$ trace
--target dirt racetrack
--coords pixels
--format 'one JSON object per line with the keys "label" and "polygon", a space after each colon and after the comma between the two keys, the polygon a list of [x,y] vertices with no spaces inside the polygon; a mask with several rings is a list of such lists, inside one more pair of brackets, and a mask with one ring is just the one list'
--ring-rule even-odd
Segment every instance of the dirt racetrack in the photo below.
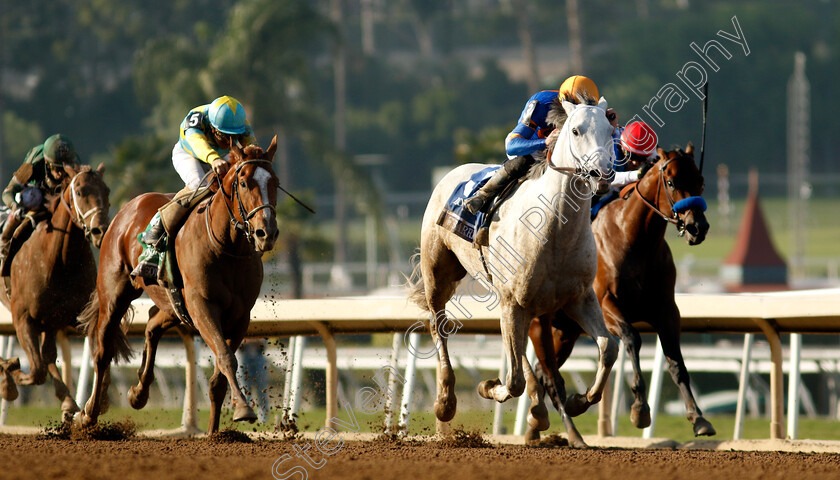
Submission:
{"label": "dirt racetrack", "polygon": [[[252,443],[217,443],[202,439],[151,439],[141,438],[112,442],[103,441],[42,439],[31,435],[4,435],[0,436],[0,480],[66,479],[150,480],[239,479],[419,479],[466,480],[481,479],[578,479],[595,480],[640,479],[765,480],[840,479],[840,455],[828,453],[803,453],[646,449],[602,449],[574,450],[566,447],[544,448],[505,445],[488,448],[447,448],[428,443],[346,442],[330,456],[324,456],[311,445],[312,441],[257,440]],[[309,467],[294,448],[304,449],[321,468]],[[274,463],[284,455],[291,456],[284,462]]]}

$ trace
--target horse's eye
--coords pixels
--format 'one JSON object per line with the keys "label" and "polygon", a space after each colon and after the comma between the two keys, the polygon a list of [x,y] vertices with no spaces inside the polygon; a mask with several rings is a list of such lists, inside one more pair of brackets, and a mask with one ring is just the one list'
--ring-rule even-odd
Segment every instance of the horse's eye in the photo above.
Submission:
{"label": "horse's eye", "polygon": [[81,190],[79,189],[76,190],[76,195],[79,196],[81,196]]}
{"label": "horse's eye", "polygon": [[667,186],[672,189],[674,189],[674,184],[672,180],[668,180],[667,182]]}
{"label": "horse's eye", "polygon": [[242,188],[246,188],[246,183],[243,181],[240,182],[240,187]]}
{"label": "horse's eye", "polygon": [[572,131],[573,135],[578,136],[579,136],[579,132],[577,128],[573,128]]}

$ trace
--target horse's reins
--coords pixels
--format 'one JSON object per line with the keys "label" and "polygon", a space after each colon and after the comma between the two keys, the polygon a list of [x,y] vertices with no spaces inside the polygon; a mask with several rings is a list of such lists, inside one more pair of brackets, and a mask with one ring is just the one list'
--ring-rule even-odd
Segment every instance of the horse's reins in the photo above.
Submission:
{"label": "horse's reins", "polygon": [[89,241],[91,240],[91,228],[84,222],[91,216],[103,210],[101,206],[93,207],[86,212],[81,211],[75,189],[75,180],[84,173],[93,173],[91,172],[80,172],[72,178],[68,187],[70,190],[71,199],[73,203],[73,208],[71,209],[69,204],[64,198],[64,194],[60,195],[60,202],[71,215],[71,221],[84,231],[86,239]]}

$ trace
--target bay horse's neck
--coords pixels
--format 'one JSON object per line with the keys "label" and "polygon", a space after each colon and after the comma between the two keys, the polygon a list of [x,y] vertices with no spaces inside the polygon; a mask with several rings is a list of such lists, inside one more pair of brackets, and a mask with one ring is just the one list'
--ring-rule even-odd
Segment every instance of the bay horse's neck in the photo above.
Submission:
{"label": "bay horse's neck", "polygon": [[[230,211],[236,211],[237,206],[234,201],[233,196],[229,197],[221,188],[210,200],[205,213],[211,217],[202,219],[201,229],[206,232],[200,236],[210,243],[209,251],[223,252],[235,256],[246,256],[255,253],[245,235],[235,227],[230,218]],[[210,225],[209,230],[214,238],[209,238],[207,231],[207,224],[208,220]]]}
{"label": "bay horse's neck", "polygon": [[632,192],[625,204],[622,228],[631,244],[658,245],[663,241],[668,222],[662,218],[661,214],[652,209],[639,195],[640,194],[649,202],[661,210],[660,203],[664,194],[661,190],[661,183],[658,176],[651,175],[639,181],[636,188],[639,192]]}
{"label": "bay horse's neck", "polygon": [[65,262],[76,254],[76,250],[88,244],[83,231],[74,221],[74,215],[72,211],[75,207],[71,202],[71,189],[69,185],[62,189],[59,199],[49,220],[50,225],[48,238],[54,239],[43,246],[45,255],[49,258],[62,258]]}

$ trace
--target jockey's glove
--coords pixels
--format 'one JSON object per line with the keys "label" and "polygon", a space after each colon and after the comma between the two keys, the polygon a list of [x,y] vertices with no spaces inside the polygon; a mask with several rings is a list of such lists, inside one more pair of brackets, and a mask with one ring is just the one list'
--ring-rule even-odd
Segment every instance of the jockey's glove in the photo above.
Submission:
{"label": "jockey's glove", "polygon": [[645,162],[639,170],[638,168],[638,179],[641,179],[654,164],[654,162]]}

